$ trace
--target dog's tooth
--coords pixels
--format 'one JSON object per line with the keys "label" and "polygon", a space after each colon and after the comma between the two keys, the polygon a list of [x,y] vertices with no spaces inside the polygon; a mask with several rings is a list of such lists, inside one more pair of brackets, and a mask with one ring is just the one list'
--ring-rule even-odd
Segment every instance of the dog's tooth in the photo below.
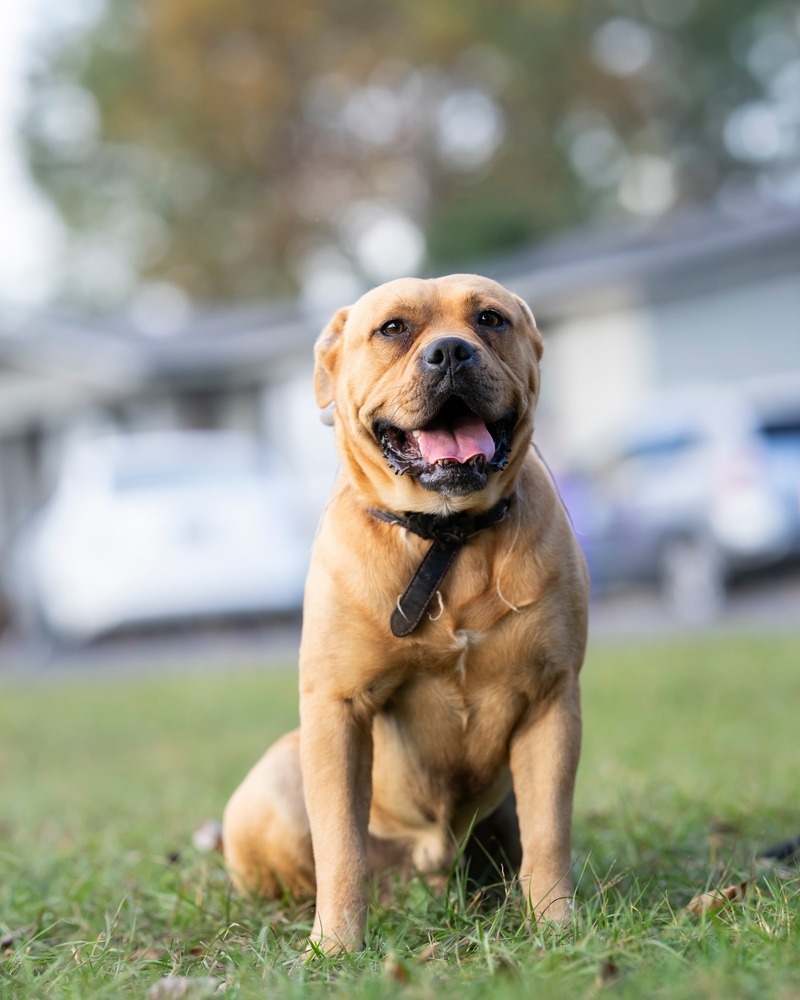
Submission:
{"label": "dog's tooth", "polygon": [[418,440],[421,434],[421,430],[413,430],[411,431],[410,432],[410,436],[416,440]]}

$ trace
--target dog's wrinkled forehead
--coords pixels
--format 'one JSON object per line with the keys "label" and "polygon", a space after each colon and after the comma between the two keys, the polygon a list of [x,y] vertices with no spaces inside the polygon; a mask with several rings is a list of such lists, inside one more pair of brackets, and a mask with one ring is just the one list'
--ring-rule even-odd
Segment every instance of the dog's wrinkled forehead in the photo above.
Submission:
{"label": "dog's wrinkled forehead", "polygon": [[428,279],[407,278],[391,281],[366,293],[354,305],[340,309],[320,335],[315,346],[315,394],[319,407],[326,408],[341,394],[357,409],[379,387],[386,388],[387,381],[397,386],[398,373],[403,372],[404,383],[412,388],[420,373],[420,355],[435,338],[456,337],[466,340],[486,364],[506,364],[506,377],[513,379],[511,372],[527,373],[531,393],[538,391],[538,361],[542,353],[542,342],[531,311],[523,300],[493,280],[475,275],[457,275]]}
{"label": "dog's wrinkled forehead", "polygon": [[468,323],[477,310],[498,309],[505,313],[512,322],[517,321],[526,326],[534,324],[533,316],[523,302],[497,282],[474,275],[451,275],[443,278],[429,279],[404,278],[391,281],[368,292],[351,307],[347,327],[356,336],[371,333],[374,328],[387,320],[399,318],[417,325],[442,325]]}

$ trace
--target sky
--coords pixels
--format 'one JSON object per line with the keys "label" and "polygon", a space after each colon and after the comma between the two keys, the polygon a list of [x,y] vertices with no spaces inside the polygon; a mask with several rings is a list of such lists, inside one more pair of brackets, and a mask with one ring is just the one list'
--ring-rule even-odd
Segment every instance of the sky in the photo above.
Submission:
{"label": "sky", "polygon": [[[23,109],[25,78],[31,59],[33,42],[41,30],[49,9],[60,0],[13,0],[0,5],[0,221],[0,308],[34,306],[46,300],[54,278],[54,259],[58,251],[61,230],[57,217],[28,176],[16,132],[16,127]],[[78,0],[65,0],[74,5]]]}

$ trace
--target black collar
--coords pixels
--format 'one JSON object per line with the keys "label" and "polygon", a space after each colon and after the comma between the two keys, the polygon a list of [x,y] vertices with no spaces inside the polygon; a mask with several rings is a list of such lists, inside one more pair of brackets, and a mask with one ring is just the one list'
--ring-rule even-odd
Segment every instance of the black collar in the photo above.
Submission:
{"label": "black collar", "polygon": [[403,527],[422,538],[433,542],[413,576],[404,594],[399,598],[390,620],[391,632],[397,637],[404,637],[412,633],[419,625],[434,596],[441,585],[457,553],[469,538],[485,528],[493,527],[505,519],[511,504],[511,497],[502,499],[487,511],[474,515],[463,513],[446,516],[410,512],[400,515],[377,509],[369,510],[379,520]]}

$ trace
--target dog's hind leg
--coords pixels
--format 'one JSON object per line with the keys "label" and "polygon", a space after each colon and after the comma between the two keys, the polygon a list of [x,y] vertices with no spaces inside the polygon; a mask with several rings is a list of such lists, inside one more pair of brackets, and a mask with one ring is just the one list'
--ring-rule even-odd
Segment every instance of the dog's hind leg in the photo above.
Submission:
{"label": "dog's hind leg", "polygon": [[313,896],[315,892],[314,861],[308,820],[304,798],[299,751],[299,730],[294,730],[278,740],[253,767],[233,794],[226,807],[223,819],[223,853],[233,881],[240,891],[273,898],[281,896],[286,890],[298,896]]}

